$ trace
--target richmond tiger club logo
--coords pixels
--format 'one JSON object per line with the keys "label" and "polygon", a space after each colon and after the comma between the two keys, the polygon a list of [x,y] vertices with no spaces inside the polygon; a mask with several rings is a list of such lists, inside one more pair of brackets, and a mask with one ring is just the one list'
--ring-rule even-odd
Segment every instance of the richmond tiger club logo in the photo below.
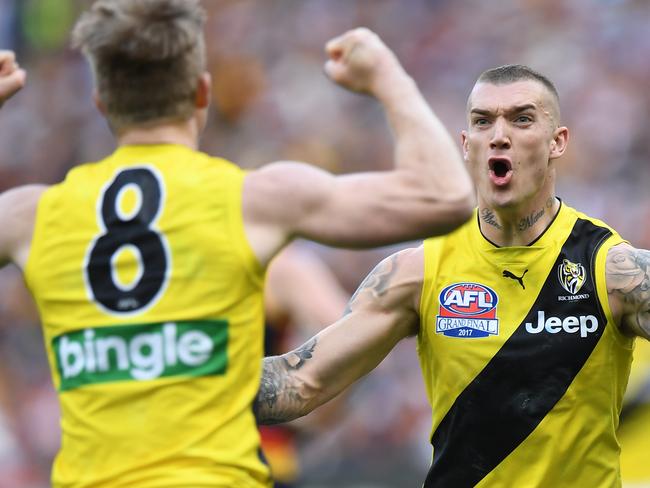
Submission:
{"label": "richmond tiger club logo", "polygon": [[583,286],[586,280],[586,272],[584,266],[579,263],[574,263],[564,258],[562,263],[558,268],[558,277],[560,283],[565,290],[573,295],[577,294]]}
{"label": "richmond tiger club logo", "polygon": [[498,296],[493,290],[486,286],[478,283],[456,283],[444,288],[439,295],[439,314],[436,318],[436,333],[442,334],[448,337],[475,338],[487,337],[493,335],[498,335],[499,330],[498,325],[497,310]]}

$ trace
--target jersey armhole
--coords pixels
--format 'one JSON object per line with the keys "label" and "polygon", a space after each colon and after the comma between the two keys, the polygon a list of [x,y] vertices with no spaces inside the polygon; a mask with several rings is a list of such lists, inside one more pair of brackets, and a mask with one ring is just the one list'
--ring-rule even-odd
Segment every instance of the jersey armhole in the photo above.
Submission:
{"label": "jersey armhole", "polygon": [[40,237],[45,230],[46,225],[44,221],[43,213],[43,209],[46,205],[46,201],[50,199],[56,187],[50,187],[41,194],[37,206],[29,249],[28,255],[23,272],[25,282],[33,297],[38,303],[37,295],[34,290],[37,284],[37,280],[36,276],[38,271],[38,267],[35,263],[41,251]]}
{"label": "jersey armhole", "polygon": [[251,245],[245,232],[243,216],[243,182],[247,171],[239,170],[233,179],[233,184],[228,187],[229,194],[228,199],[228,218],[230,231],[237,242],[242,243],[235,250],[247,272],[249,277],[254,285],[260,289],[264,287],[264,281],[265,269],[255,254]]}
{"label": "jersey armhole", "polygon": [[427,310],[430,310],[430,298],[431,294],[433,269],[432,271],[433,261],[427,257],[432,253],[433,242],[428,239],[423,241],[423,268],[424,266],[422,286],[420,291],[419,308],[420,326],[418,332],[417,341],[418,347],[426,338],[424,331]]}
{"label": "jersey armhole", "polygon": [[606,260],[610,249],[615,246],[627,242],[614,232],[603,244],[597,253],[594,265],[594,271],[596,292],[607,321],[611,326],[613,334],[618,345],[626,349],[632,349],[634,346],[634,338],[624,334],[614,320],[610,306],[606,283]]}

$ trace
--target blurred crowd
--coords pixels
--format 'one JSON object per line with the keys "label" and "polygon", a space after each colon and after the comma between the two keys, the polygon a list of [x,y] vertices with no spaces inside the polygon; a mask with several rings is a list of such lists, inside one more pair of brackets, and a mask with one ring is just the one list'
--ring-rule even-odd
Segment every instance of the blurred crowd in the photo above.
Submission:
{"label": "blurred crowd", "polygon": [[[204,0],[209,16],[207,27],[209,66],[214,82],[214,107],[201,147],[250,169],[274,160],[289,159],[306,161],[338,173],[391,166],[392,142],[379,106],[372,100],[347,93],[330,83],[322,73],[323,45],[330,38],[360,24],[376,31],[396,52],[446,126],[456,135],[465,125],[465,100],[476,77],[485,69],[507,63],[527,64],[552,78],[560,92],[563,123],[572,130],[568,153],[560,160],[558,194],[565,202],[607,222],[638,248],[650,248],[650,191],[650,116],[650,3],[645,0],[382,0]],[[69,32],[79,12],[90,0],[0,0],[0,49],[16,49],[21,65],[28,70],[28,86],[0,110],[0,192],[21,183],[57,183],[73,165],[101,158],[114,147],[110,131],[92,104],[92,76],[80,54],[69,49]],[[383,364],[345,398],[344,411],[335,421],[306,428],[300,443],[302,479],[319,486],[418,487],[429,464],[429,414],[413,342],[406,341]],[[58,444],[57,405],[48,374],[36,313],[17,271],[7,267],[0,274],[0,487],[37,488],[47,486],[49,464]],[[387,250],[363,253],[315,248],[350,292]]]}

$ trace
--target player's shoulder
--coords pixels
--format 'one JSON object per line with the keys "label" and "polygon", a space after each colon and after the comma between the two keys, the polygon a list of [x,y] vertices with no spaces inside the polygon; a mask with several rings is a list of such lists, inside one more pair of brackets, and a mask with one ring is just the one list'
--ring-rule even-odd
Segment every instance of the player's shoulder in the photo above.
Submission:
{"label": "player's shoulder", "polygon": [[22,250],[30,240],[37,209],[41,197],[48,187],[44,185],[25,185],[8,190],[0,194],[0,227],[3,231],[0,235],[0,265],[4,264],[10,257],[20,265],[24,265],[24,259],[21,254]]}
{"label": "player's shoulder", "polygon": [[18,216],[31,209],[35,209],[41,196],[49,188],[47,185],[34,184],[16,187],[5,191],[0,194],[0,212],[10,211],[13,216]]}
{"label": "player's shoulder", "polygon": [[418,287],[422,284],[424,277],[424,246],[420,245],[416,247],[406,248],[398,251],[390,255],[380,262],[375,269],[375,272],[381,274],[388,274],[392,277],[394,282],[403,285],[412,285]]}
{"label": "player's shoulder", "polygon": [[3,230],[3,233],[20,234],[22,229],[29,229],[31,232],[31,227],[34,221],[39,202],[43,194],[49,187],[45,185],[38,185],[34,184],[15,187],[0,194],[0,226]]}
{"label": "player's shoulder", "polygon": [[390,258],[391,258],[397,261],[406,268],[415,267],[421,268],[424,261],[424,245],[420,243],[420,245],[413,247],[406,248],[398,251],[392,254]]}
{"label": "player's shoulder", "polygon": [[618,235],[617,231],[605,222],[599,218],[593,217],[585,213],[563,203],[566,211],[574,214],[577,219],[589,221],[590,222],[597,227],[605,228],[612,232],[612,234]]}

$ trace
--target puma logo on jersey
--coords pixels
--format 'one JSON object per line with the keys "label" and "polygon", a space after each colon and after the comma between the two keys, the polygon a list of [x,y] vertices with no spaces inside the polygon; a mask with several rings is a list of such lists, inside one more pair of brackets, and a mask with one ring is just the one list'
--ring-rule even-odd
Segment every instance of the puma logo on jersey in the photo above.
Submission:
{"label": "puma logo on jersey", "polygon": [[91,328],[67,333],[53,339],[53,347],[61,382],[60,390],[67,390],[88,384],[135,380],[149,380],[170,376],[201,376],[224,373],[226,367],[227,321],[195,321],[186,322],[128,325]]}
{"label": "puma logo on jersey", "polygon": [[591,315],[582,316],[568,316],[562,319],[558,317],[552,316],[546,318],[544,311],[538,311],[537,323],[525,322],[526,331],[532,334],[536,334],[540,333],[544,330],[549,333],[554,334],[564,331],[565,333],[574,334],[579,332],[581,337],[587,337],[587,335],[596,331],[599,325],[598,320],[595,316]]}
{"label": "puma logo on jersey", "polygon": [[503,270],[502,276],[508,278],[515,280],[519,283],[524,290],[525,290],[525,286],[523,282],[523,278],[528,271],[528,269],[526,269],[522,275],[523,276],[519,277],[515,275],[511,272],[507,270]]}

